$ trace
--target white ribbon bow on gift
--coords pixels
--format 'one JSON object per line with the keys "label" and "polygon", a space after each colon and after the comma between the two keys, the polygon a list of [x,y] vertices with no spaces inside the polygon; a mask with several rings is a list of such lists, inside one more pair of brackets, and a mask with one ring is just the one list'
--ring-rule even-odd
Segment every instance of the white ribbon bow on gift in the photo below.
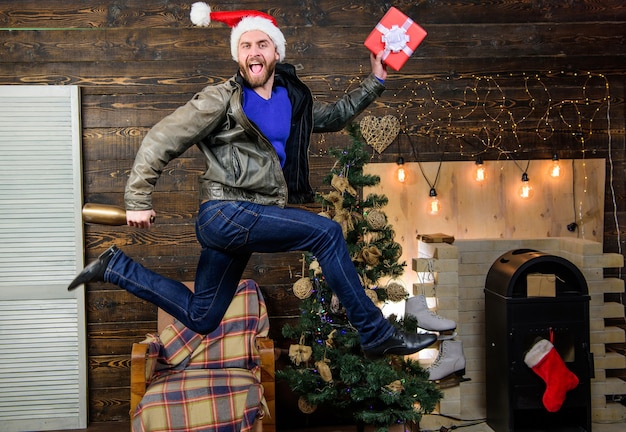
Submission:
{"label": "white ribbon bow on gift", "polygon": [[376,28],[382,35],[382,41],[385,47],[382,60],[384,61],[390,53],[396,53],[403,52],[410,57],[414,51],[406,44],[410,41],[410,37],[407,31],[413,23],[413,19],[407,18],[403,25],[400,27],[394,24],[390,29],[387,28],[380,23],[377,24]]}

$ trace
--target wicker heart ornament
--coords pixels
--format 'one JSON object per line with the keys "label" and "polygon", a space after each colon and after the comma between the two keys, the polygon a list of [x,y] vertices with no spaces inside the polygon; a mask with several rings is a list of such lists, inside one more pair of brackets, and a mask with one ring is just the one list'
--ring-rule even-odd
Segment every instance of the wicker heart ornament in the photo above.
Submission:
{"label": "wicker heart ornament", "polygon": [[366,142],[375,149],[378,153],[382,153],[396,138],[400,130],[400,122],[398,118],[392,115],[386,115],[383,117],[367,116],[363,117],[360,123],[361,134]]}

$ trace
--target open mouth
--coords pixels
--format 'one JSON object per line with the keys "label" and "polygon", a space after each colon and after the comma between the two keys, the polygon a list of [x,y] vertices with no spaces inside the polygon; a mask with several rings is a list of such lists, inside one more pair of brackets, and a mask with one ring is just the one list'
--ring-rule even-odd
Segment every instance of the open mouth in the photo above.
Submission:
{"label": "open mouth", "polygon": [[256,75],[260,74],[263,70],[263,65],[260,63],[252,63],[250,64],[249,65],[249,69],[252,74]]}

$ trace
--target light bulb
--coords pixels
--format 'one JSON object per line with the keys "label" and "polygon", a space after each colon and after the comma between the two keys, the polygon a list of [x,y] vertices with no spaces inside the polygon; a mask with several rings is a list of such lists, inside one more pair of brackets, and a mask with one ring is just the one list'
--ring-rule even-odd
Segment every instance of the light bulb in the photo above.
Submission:
{"label": "light bulb", "polygon": [[552,160],[552,164],[550,168],[550,175],[552,178],[556,178],[560,177],[560,164],[559,159],[557,154],[554,154]]}
{"label": "light bulb", "polygon": [[434,187],[433,186],[430,190],[429,195],[430,199],[428,201],[427,206],[427,210],[428,214],[432,215],[436,215],[439,213],[440,209],[440,204],[438,198],[437,200],[437,195],[436,191]]}
{"label": "light bulb", "polygon": [[397,179],[400,183],[404,183],[406,180],[406,174],[404,166],[404,159],[400,156],[397,161],[398,168],[397,169]]}
{"label": "light bulb", "polygon": [[483,182],[486,178],[486,170],[482,160],[479,156],[474,164],[476,164],[475,171],[475,175],[474,177],[477,182]]}
{"label": "light bulb", "polygon": [[530,183],[529,184],[529,179],[527,174],[525,171],[522,175],[522,184],[519,190],[519,194],[522,199],[528,199],[532,197],[533,195],[533,189]]}

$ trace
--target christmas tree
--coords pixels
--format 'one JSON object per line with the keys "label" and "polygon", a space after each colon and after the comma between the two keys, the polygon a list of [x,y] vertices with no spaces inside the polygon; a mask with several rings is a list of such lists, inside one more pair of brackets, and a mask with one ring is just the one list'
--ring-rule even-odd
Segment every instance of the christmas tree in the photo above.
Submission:
{"label": "christmas tree", "polygon": [[[442,396],[418,363],[407,358],[395,356],[374,360],[363,357],[357,332],[350,324],[341,304],[325,282],[323,272],[314,256],[304,254],[305,274],[294,285],[294,294],[301,299],[301,317],[296,325],[285,325],[282,330],[283,336],[297,342],[290,346],[289,353],[292,364],[277,373],[278,378],[286,380],[292,390],[300,396],[299,407],[305,413],[313,412],[317,406],[328,405],[340,415],[347,415],[359,425],[373,425],[383,432],[392,424],[418,422],[423,414],[431,412]],[[349,130],[352,143],[348,149],[333,149],[329,151],[338,161],[324,180],[334,190],[318,196],[324,208],[321,214],[341,224],[351,256],[367,295],[377,304],[405,300],[408,296],[403,284],[393,281],[403,273],[406,264],[397,262],[401,252],[400,245],[394,241],[394,233],[382,208],[388,203],[385,196],[373,194],[361,199],[362,187],[377,185],[381,178],[363,173],[363,167],[370,158],[357,125],[350,125]],[[409,318],[400,320],[392,315],[389,319],[394,326],[411,331],[416,331],[417,323]],[[387,283],[379,284],[386,277]]]}

